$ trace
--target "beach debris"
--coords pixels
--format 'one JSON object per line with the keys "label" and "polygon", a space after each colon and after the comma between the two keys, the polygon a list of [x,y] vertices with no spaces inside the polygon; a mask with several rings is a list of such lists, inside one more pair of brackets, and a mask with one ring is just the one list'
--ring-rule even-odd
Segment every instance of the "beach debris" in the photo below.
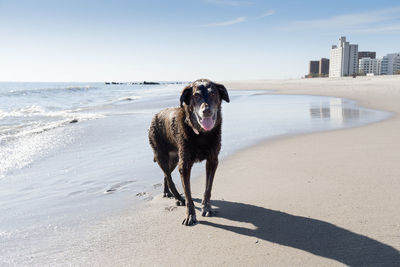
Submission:
{"label": "beach debris", "polygon": [[256,244],[260,242],[259,241],[258,238],[255,242]]}
{"label": "beach debris", "polygon": [[112,193],[116,191],[116,188],[113,188],[109,189],[105,191],[104,190],[104,194]]}
{"label": "beach debris", "polygon": [[77,123],[78,121],[78,119],[74,119],[69,122],[71,123]]}

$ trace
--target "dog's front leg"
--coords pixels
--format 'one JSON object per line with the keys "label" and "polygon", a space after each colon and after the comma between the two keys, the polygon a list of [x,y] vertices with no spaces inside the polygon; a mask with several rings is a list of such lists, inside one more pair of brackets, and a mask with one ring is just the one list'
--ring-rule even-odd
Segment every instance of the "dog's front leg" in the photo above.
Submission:
{"label": "dog's front leg", "polygon": [[211,157],[207,159],[206,166],[206,187],[203,200],[202,203],[202,216],[206,216],[209,217],[213,215],[214,213],[211,208],[210,200],[212,187],[215,174],[218,164],[218,158],[216,157]]}
{"label": "dog's front leg", "polygon": [[190,180],[191,169],[193,164],[183,156],[180,160],[179,165],[179,170],[181,178],[185,196],[187,209],[186,212],[186,217],[183,221],[182,224],[187,225],[192,225],[196,223],[197,222],[196,217],[194,205],[191,195]]}

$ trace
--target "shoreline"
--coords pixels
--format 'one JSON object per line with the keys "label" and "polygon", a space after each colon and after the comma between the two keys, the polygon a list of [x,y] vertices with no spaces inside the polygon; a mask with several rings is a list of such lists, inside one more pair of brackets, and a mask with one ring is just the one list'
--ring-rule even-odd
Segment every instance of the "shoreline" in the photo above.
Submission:
{"label": "shoreline", "polygon": [[[120,218],[110,218],[96,226],[100,235],[88,238],[87,251],[71,251],[60,256],[56,262],[63,263],[71,256],[80,255],[78,263],[146,265],[241,265],[245,264],[256,265],[268,264],[277,265],[336,265],[340,263],[350,265],[393,265],[400,262],[400,237],[394,233],[400,233],[400,216],[396,208],[400,200],[397,193],[400,189],[399,172],[396,162],[400,142],[396,142],[400,128],[399,124],[400,77],[390,78],[392,85],[382,84],[382,79],[370,79],[352,81],[350,86],[357,87],[345,92],[348,80],[322,80],[258,81],[228,82],[224,83],[229,90],[240,89],[271,89],[280,83],[282,87],[267,94],[291,94],[331,96],[355,100],[359,106],[392,112],[391,116],[385,120],[360,126],[335,130],[277,137],[243,149],[224,159],[217,171],[211,203],[218,209],[217,217],[203,218],[196,210],[200,223],[193,227],[182,227],[179,222],[184,215],[184,208],[174,206],[174,201],[157,197],[143,205],[141,211],[130,209]],[[192,191],[198,208],[205,180],[197,178],[192,181]],[[365,86],[356,83],[370,82],[365,92]],[[376,86],[383,86],[382,91],[377,91]]]}
{"label": "shoreline", "polygon": [[324,96],[328,96],[346,98],[358,102],[362,106],[373,109],[394,112],[391,110],[387,110],[387,106],[372,101],[366,97],[361,95],[357,95],[358,92],[351,92],[348,88],[355,85],[361,85],[366,87],[370,90],[376,86],[385,86],[390,85],[390,90],[398,90],[400,86],[393,83],[400,83],[400,75],[393,75],[391,76],[376,76],[372,77],[362,76],[355,78],[350,77],[336,78],[315,78],[303,79],[281,80],[276,80],[226,81],[220,81],[230,90],[270,90],[269,94],[290,94]]}

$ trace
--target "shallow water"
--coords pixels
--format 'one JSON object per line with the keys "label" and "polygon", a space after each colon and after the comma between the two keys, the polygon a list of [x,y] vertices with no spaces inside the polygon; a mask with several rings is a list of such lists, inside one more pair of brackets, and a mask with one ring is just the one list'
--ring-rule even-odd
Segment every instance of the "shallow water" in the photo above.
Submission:
{"label": "shallow water", "polygon": [[[128,206],[136,205],[162,191],[162,174],[159,168],[152,160],[152,152],[148,144],[147,131],[152,116],[163,107],[177,106],[182,85],[166,85],[149,88],[140,88],[133,86],[130,90],[128,85],[119,91],[115,89],[105,92],[98,92],[108,87],[94,89],[98,97],[84,96],[85,102],[75,95],[68,101],[64,98],[51,111],[46,100],[36,105],[44,110],[31,112],[26,120],[52,122],[46,118],[31,117],[43,113],[53,112],[72,113],[71,117],[63,115],[55,121],[67,120],[59,126],[18,136],[10,134],[0,142],[0,162],[9,164],[3,170],[0,184],[0,263],[30,263],[36,258],[42,258],[62,250],[69,244],[66,240],[78,238],[81,230],[104,217],[110,216]],[[223,103],[223,128],[222,147],[220,158],[224,158],[239,150],[263,140],[279,136],[352,127],[382,120],[388,117],[388,113],[359,107],[352,101],[329,97],[286,95],[270,95],[249,91],[230,91],[231,103]],[[203,173],[204,164],[197,164],[193,170],[193,177]],[[12,121],[12,116],[8,116],[7,125],[24,124],[19,121],[25,117],[17,115],[17,121]],[[16,108],[2,102],[0,108],[4,112],[11,109],[16,113]],[[175,170],[173,177],[176,183],[180,184],[180,180]],[[69,123],[70,119],[76,118],[79,114],[78,123]],[[130,96],[137,96],[131,101],[123,100]],[[6,123],[2,120],[4,134]]]}

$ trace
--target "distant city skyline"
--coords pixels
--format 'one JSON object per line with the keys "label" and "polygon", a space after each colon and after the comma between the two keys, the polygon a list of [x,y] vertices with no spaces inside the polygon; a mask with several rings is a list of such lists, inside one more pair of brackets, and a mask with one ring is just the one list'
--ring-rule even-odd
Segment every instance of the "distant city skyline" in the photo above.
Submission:
{"label": "distant city skyline", "polygon": [[0,81],[81,81],[86,82],[155,80],[160,81],[193,80],[202,77],[218,80],[299,78],[309,71],[306,63],[311,59],[329,58],[331,45],[335,43],[339,36],[347,36],[352,43],[360,44],[359,51],[377,51],[377,58],[400,51],[400,2],[392,0],[372,1],[338,1],[328,7],[321,5],[319,1],[296,1],[222,0],[164,1],[160,0],[142,1],[85,1],[69,0],[53,1],[49,0],[19,1],[0,0],[0,33],[3,37],[0,46]]}
{"label": "distant city skyline", "polygon": [[[376,51],[358,51],[358,44],[351,44],[346,38],[346,36],[341,36],[338,41],[338,45],[332,45],[330,52],[330,59],[321,58],[319,61],[313,60],[309,60],[309,69],[308,74],[306,74],[304,78],[327,77],[333,78],[340,77],[366,75],[396,75],[400,74],[400,52],[396,53],[390,53],[380,58],[376,58]],[[329,74],[328,76],[324,74]]]}

